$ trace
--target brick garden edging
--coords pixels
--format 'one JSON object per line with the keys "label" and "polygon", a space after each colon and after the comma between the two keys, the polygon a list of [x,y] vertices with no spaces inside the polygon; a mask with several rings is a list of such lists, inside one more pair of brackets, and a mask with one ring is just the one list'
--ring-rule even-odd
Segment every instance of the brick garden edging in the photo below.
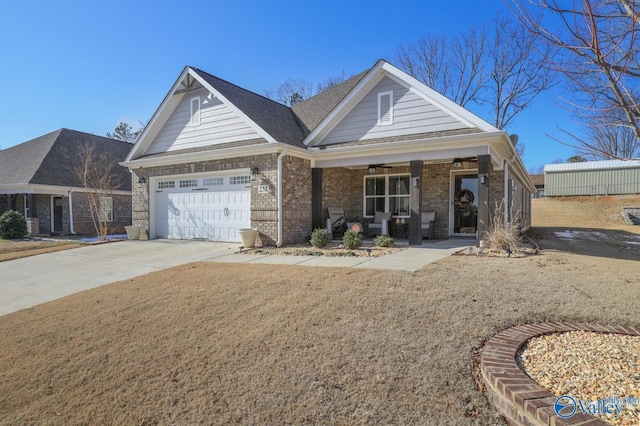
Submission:
{"label": "brick garden edging", "polygon": [[573,331],[587,331],[640,336],[640,328],[584,323],[570,323],[548,322],[515,326],[499,333],[489,339],[482,349],[480,357],[480,366],[482,378],[489,394],[490,399],[498,410],[510,424],[521,425],[586,425],[593,426],[606,424],[597,417],[578,413],[567,419],[562,419],[555,414],[553,406],[557,397],[539,385],[527,376],[516,363],[516,356],[520,348],[531,338],[546,334]]}

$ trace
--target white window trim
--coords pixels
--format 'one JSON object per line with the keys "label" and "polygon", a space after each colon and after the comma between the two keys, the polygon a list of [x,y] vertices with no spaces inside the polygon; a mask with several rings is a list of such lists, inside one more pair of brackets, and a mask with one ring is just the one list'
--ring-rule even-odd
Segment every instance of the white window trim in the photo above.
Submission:
{"label": "white window trim", "polygon": [[[377,98],[378,102],[377,103],[377,126],[393,125],[394,116],[393,99],[393,90],[389,91],[379,92]],[[381,104],[382,97],[389,95],[389,120],[383,120],[382,113],[382,102]]]}
{"label": "white window trim", "polygon": [[[389,181],[391,177],[406,176],[410,177],[410,173],[397,173],[393,174],[377,174],[365,175],[363,178],[363,218],[373,218],[375,215],[366,215],[366,202],[367,198],[375,198],[382,197],[382,195],[377,195],[367,196],[366,191],[366,182],[367,178],[374,178],[385,177],[385,192],[384,196],[385,200],[385,212],[388,212],[390,208],[390,198],[395,197],[409,197],[409,205],[411,205],[411,189],[408,195],[404,195],[400,196],[396,195],[394,196],[390,195],[389,186]],[[392,215],[393,218],[410,218],[410,213],[407,215]]]}
{"label": "white window trim", "polygon": [[[113,197],[100,197],[100,209],[99,213],[102,220],[102,216],[106,211],[107,215],[106,220],[108,222],[113,222]],[[106,200],[108,200],[107,206],[104,206],[103,203]]]}
{"label": "white window trim", "polygon": [[[201,103],[200,96],[196,96],[198,97],[192,97],[190,100],[190,112],[191,112],[189,125],[190,124],[192,126],[196,126],[200,125],[201,121]],[[194,101],[197,101],[197,110],[194,109]]]}

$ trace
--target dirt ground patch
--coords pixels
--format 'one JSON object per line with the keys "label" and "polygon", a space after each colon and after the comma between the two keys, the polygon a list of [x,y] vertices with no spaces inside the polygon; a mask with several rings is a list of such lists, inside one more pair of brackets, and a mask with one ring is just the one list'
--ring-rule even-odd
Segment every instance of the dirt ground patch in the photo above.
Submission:
{"label": "dirt ground patch", "polygon": [[78,247],[80,246],[80,244],[72,241],[44,241],[40,240],[26,241],[22,241],[4,240],[0,239],[0,262],[10,260],[41,254]]}
{"label": "dirt ground patch", "polygon": [[627,225],[622,218],[621,211],[621,206],[629,206],[640,205],[640,196],[631,195],[625,196],[590,197],[567,197],[536,199],[532,200],[532,223],[534,228],[529,234],[539,245],[542,250],[554,250],[598,257],[634,260],[640,260],[640,226]]}
{"label": "dirt ground patch", "polygon": [[477,389],[472,366],[473,353],[483,340],[505,326],[531,321],[570,320],[638,325],[640,306],[639,262],[616,259],[594,261],[592,257],[544,251],[541,255],[517,259],[458,256],[438,261],[415,273],[402,272],[261,265],[191,264],[91,290],[0,318],[0,366],[0,424],[303,424],[503,424],[502,418]]}

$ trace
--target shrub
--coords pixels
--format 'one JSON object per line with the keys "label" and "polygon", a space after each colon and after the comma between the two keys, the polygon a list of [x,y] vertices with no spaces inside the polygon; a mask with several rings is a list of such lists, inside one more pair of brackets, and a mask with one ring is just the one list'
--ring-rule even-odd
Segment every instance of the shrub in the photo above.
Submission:
{"label": "shrub", "polygon": [[27,227],[25,219],[23,215],[17,211],[9,210],[0,217],[0,238],[9,239],[20,239],[25,237],[27,233]]}
{"label": "shrub", "polygon": [[524,247],[520,233],[519,216],[519,212],[517,212],[513,219],[505,226],[504,221],[504,200],[495,203],[495,207],[490,218],[488,226],[483,238],[485,246],[489,251],[500,252],[505,251],[516,256],[521,255]]}
{"label": "shrub", "polygon": [[379,247],[391,247],[395,244],[395,239],[390,236],[380,235],[374,238],[374,244]]}
{"label": "shrub", "polygon": [[317,228],[312,231],[309,241],[311,245],[317,248],[321,248],[325,246],[330,242],[330,238],[329,234],[327,230],[323,228]]}
{"label": "shrub", "polygon": [[344,235],[343,239],[343,243],[346,248],[350,249],[354,249],[358,248],[362,246],[362,239],[361,235],[357,232],[352,230],[347,230]]}

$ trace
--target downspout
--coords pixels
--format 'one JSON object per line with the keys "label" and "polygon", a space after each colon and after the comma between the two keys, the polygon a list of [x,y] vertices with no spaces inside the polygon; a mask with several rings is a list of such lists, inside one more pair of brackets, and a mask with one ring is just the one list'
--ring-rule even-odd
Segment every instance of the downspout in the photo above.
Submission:
{"label": "downspout", "polygon": [[509,191],[508,185],[509,175],[509,165],[513,163],[516,160],[517,154],[514,154],[510,160],[505,159],[503,164],[504,176],[503,190],[504,194],[504,224],[505,230],[508,226],[509,222],[509,212],[510,206],[508,205],[509,195],[508,191]]}
{"label": "downspout", "polygon": [[74,228],[73,215],[73,213],[72,190],[68,190],[68,195],[67,193],[68,198],[69,210],[69,222],[70,232],[71,234],[76,235]]}
{"label": "downspout", "polygon": [[287,153],[287,147],[284,147],[282,153],[278,155],[277,160],[277,185],[278,189],[277,202],[277,219],[278,223],[277,228],[277,236],[278,238],[276,244],[277,248],[281,246],[283,242],[283,223],[282,225],[283,215],[282,207],[283,201],[283,189],[282,184],[283,180],[282,171],[282,159]]}

